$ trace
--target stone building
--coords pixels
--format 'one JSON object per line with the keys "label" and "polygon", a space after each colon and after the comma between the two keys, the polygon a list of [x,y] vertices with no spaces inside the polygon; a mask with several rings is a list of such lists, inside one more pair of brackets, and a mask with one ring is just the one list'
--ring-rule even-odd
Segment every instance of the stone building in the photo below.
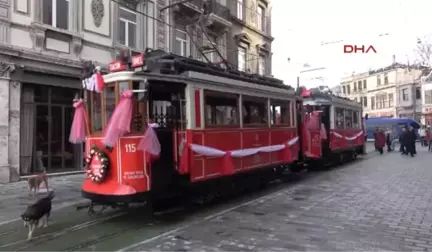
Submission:
{"label": "stone building", "polygon": [[[109,62],[113,61],[122,49],[129,49],[134,53],[141,53],[147,48],[170,50],[182,55],[204,59],[203,55],[195,48],[199,47],[210,61],[217,63],[221,58],[219,54],[241,70],[271,75],[271,56],[270,5],[269,0],[207,0],[204,7],[204,0],[178,1],[177,6],[169,5],[176,1],[164,0],[0,0],[0,119],[0,183],[16,181],[21,177],[45,169],[50,173],[76,172],[82,170],[82,147],[68,143],[69,131],[73,116],[72,99],[81,87],[80,75],[84,62],[92,61],[106,69]],[[209,44],[217,46],[219,53],[213,50]]]}
{"label": "stone building", "polygon": [[363,114],[367,113],[372,117],[405,117],[414,118],[420,121],[422,108],[421,99],[421,94],[420,79],[425,73],[425,68],[416,66],[411,66],[395,63],[387,67],[358,74],[354,74],[350,76],[343,78],[340,85],[342,90],[341,95],[359,102],[363,104]]}

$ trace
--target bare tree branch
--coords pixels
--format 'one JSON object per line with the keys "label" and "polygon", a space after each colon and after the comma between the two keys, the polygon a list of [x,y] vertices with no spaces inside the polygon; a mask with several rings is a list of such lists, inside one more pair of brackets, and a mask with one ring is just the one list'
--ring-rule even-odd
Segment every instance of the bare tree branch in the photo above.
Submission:
{"label": "bare tree branch", "polygon": [[415,51],[417,55],[418,59],[418,60],[422,65],[427,66],[431,66],[432,60],[432,44],[428,43],[418,43]]}

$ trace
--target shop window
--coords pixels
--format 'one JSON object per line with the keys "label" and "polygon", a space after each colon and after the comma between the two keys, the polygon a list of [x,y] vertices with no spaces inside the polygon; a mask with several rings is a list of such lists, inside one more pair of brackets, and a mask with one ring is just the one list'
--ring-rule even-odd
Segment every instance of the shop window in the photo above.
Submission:
{"label": "shop window", "polygon": [[268,116],[267,99],[252,97],[244,96],[243,99],[242,112],[243,120],[243,124],[246,125],[268,125]]}
{"label": "shop window", "polygon": [[344,110],[345,122],[345,128],[352,128],[353,124],[353,111],[351,110]]}
{"label": "shop window", "polygon": [[335,128],[338,129],[344,129],[344,124],[345,126],[344,119],[344,110],[340,108],[335,108]]}
{"label": "shop window", "polygon": [[226,125],[239,126],[238,101],[238,97],[237,95],[219,92],[206,90],[204,93],[205,107],[205,120],[206,126],[212,126],[210,127],[219,126],[228,126]]}
{"label": "shop window", "polygon": [[291,103],[290,101],[271,101],[271,111],[270,109],[271,117],[271,125],[282,125],[291,126],[290,109],[289,110]]}

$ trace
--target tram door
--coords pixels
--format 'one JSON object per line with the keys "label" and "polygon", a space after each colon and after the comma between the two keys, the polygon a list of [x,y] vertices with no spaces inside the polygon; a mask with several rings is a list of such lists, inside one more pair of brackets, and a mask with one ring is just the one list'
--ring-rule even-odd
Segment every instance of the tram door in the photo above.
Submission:
{"label": "tram door", "polygon": [[304,118],[303,129],[304,127],[303,134],[303,151],[306,157],[311,158],[321,158],[322,154],[321,127],[320,112],[316,111],[306,112]]}

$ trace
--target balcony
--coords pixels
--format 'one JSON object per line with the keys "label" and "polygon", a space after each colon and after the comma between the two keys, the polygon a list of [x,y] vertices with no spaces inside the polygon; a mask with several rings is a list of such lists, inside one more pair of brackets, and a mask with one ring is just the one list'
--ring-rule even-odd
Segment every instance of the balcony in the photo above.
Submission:
{"label": "balcony", "polygon": [[271,14],[268,8],[260,12],[258,6],[248,5],[242,0],[224,0],[227,1],[227,5],[230,10],[231,15],[234,19],[259,31],[267,35],[271,36]]}
{"label": "balcony", "polygon": [[230,11],[228,7],[224,5],[223,4],[221,0],[210,0],[208,3],[206,13],[204,13],[208,15],[208,21],[206,25],[208,28],[214,31],[218,32],[222,32],[226,30],[228,28],[232,26],[232,23],[228,20],[230,20]]}
{"label": "balcony", "polygon": [[193,0],[185,2],[184,0],[175,0],[170,3],[173,4],[179,3],[173,7],[174,11],[178,13],[180,15],[178,16],[187,17],[194,17],[203,13],[203,8],[204,0]]}

